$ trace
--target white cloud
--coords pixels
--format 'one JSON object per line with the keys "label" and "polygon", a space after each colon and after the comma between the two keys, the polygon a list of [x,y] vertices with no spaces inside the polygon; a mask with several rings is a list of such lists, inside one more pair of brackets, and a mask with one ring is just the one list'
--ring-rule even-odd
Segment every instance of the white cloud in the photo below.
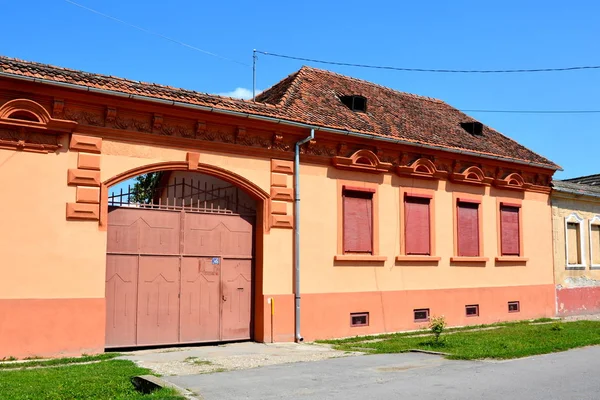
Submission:
{"label": "white cloud", "polygon": [[[234,90],[229,92],[218,93],[218,95],[223,96],[241,99],[251,99],[252,97],[252,91],[253,90],[245,88],[239,87]],[[257,96],[261,91],[257,90],[256,92]]]}

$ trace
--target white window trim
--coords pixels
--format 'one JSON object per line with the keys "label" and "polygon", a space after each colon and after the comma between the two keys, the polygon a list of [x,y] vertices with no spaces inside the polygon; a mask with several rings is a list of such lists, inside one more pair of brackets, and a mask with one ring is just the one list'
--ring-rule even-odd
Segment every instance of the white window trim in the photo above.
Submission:
{"label": "white window trim", "polygon": [[600,264],[594,264],[593,260],[594,260],[593,242],[592,239],[592,225],[596,225],[600,226],[600,215],[596,215],[591,219],[589,221],[589,230],[588,232],[590,252],[590,269],[600,269]]}
{"label": "white window trim", "polygon": [[[584,219],[580,217],[577,213],[574,212],[565,218],[565,243],[566,269],[585,269],[586,265],[585,248],[583,235],[584,223]],[[580,244],[581,264],[568,264],[569,256],[568,223],[575,223],[579,224]]]}

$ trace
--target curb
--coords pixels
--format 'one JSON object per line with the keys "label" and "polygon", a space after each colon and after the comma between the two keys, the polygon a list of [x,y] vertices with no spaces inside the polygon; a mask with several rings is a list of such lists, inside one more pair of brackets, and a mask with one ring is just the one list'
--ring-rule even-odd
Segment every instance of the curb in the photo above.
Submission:
{"label": "curb", "polygon": [[194,393],[177,385],[160,378],[153,375],[143,375],[139,376],[136,376],[131,379],[132,384],[135,386],[136,390],[146,394],[150,393],[160,388],[170,388],[176,391],[187,399],[190,400],[202,400],[201,396],[199,397]]}
{"label": "curb", "polygon": [[449,356],[450,355],[449,353],[439,352],[427,350],[414,349],[410,349],[407,351],[417,353],[421,353],[435,355]]}

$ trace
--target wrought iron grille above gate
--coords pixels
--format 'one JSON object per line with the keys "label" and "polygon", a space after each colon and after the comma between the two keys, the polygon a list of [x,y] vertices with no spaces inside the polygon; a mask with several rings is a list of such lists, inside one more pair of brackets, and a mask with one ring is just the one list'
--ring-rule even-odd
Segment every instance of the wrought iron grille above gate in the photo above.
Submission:
{"label": "wrought iron grille above gate", "polygon": [[235,214],[253,216],[257,213],[253,200],[244,192],[237,187],[217,179],[213,179],[210,183],[205,179],[190,179],[173,177],[172,182],[167,184],[161,183],[169,180],[169,175],[165,176],[160,173],[154,173],[159,174],[152,177],[144,176],[153,182],[145,185],[143,180],[126,188],[122,188],[117,192],[109,191],[108,202],[109,207],[132,207],[150,209],[175,210],[181,210],[200,213]]}

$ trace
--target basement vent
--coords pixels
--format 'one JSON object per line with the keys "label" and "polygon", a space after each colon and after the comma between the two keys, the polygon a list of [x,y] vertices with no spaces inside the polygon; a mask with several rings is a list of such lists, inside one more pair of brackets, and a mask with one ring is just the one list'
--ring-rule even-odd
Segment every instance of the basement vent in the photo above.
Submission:
{"label": "basement vent", "polygon": [[351,95],[349,96],[339,96],[341,102],[353,111],[366,112],[366,106],[367,100],[365,97],[356,95]]}
{"label": "basement vent", "polygon": [[425,322],[429,321],[430,310],[428,309],[415,309],[414,311],[413,309],[414,321],[417,322]]}
{"label": "basement vent", "polygon": [[475,121],[476,122],[464,122],[460,124],[463,129],[467,132],[473,135],[480,136],[483,134],[483,124],[479,122]]}
{"label": "basement vent", "polygon": [[369,324],[369,314],[368,312],[364,312],[362,313],[352,313],[350,314],[351,318],[351,325],[352,327],[361,326],[368,326]]}
{"label": "basement vent", "polygon": [[479,316],[479,305],[467,305],[466,307],[465,305],[466,315],[468,317]]}
{"label": "basement vent", "polygon": [[520,310],[520,302],[518,301],[512,301],[508,302],[508,311],[511,312],[519,312]]}

